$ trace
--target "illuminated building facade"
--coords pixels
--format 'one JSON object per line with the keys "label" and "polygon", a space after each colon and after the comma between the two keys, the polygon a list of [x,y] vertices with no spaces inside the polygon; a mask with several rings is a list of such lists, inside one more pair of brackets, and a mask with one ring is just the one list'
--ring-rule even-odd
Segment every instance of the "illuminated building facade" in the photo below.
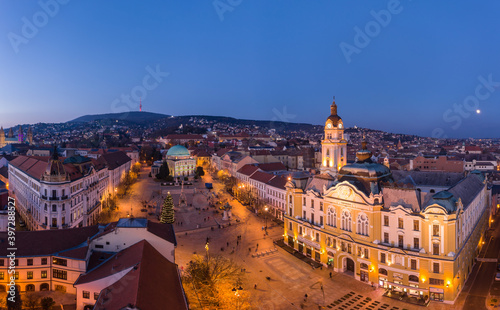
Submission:
{"label": "illuminated building facade", "polygon": [[[437,192],[418,189],[406,179],[395,180],[389,168],[371,161],[372,154],[363,141],[363,148],[357,152],[357,161],[352,164],[343,165],[335,177],[326,172],[307,179],[291,178],[286,185],[286,214],[284,218],[284,243],[305,255],[338,272],[344,272],[364,282],[425,299],[454,303],[473,268],[474,260],[482,245],[484,232],[488,228],[490,197],[483,174],[473,173],[445,189]],[[331,144],[327,141],[322,147],[330,148]],[[323,155],[328,153],[323,149]]]}

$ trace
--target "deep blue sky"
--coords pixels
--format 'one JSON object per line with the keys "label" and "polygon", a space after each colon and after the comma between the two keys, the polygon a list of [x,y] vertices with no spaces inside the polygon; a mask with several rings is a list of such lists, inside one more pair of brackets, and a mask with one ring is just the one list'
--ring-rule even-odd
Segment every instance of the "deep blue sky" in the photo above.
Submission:
{"label": "deep blue sky", "polygon": [[[452,111],[454,103],[474,103],[475,90],[480,84],[479,75],[500,82],[499,56],[500,52],[500,2],[494,0],[463,3],[455,1],[400,1],[387,25],[372,37],[368,45],[353,53],[348,64],[340,46],[342,42],[355,46],[355,26],[363,30],[376,20],[369,12],[387,10],[390,1],[321,1],[219,0],[224,3],[240,4],[223,13],[223,21],[214,6],[214,1],[70,1],[45,21],[42,7],[37,1],[0,1],[0,125],[6,127],[20,123],[63,122],[85,114],[108,113],[132,109],[112,102],[141,84],[148,73],[146,66],[170,73],[154,89],[148,90],[143,102],[143,110],[176,115],[195,114],[221,115],[252,119],[273,119],[322,124],[328,115],[332,96],[336,96],[339,112],[347,127],[355,125],[390,131],[431,136],[434,128],[441,128],[440,136],[461,137],[500,137],[497,124],[500,113],[500,87],[480,90],[480,113],[458,115]],[[26,20],[32,21],[38,17],[38,33],[17,45],[11,43],[14,37],[19,40]],[[284,110],[290,115],[283,119]]]}

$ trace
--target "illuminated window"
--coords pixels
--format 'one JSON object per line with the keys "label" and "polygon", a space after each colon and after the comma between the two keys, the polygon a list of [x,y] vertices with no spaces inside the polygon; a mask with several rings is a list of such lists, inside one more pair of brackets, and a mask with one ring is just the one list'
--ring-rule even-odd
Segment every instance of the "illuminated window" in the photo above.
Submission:
{"label": "illuminated window", "polygon": [[433,236],[439,236],[439,225],[433,225]]}
{"label": "illuminated window", "polygon": [[[412,270],[416,270],[417,268],[417,261],[415,259],[411,259],[410,264]],[[418,280],[417,281],[418,283]]]}
{"label": "illuminated window", "polygon": [[352,219],[351,214],[349,211],[345,210],[342,212],[342,216],[341,221],[342,227],[341,227],[343,230],[350,231],[352,230]]}
{"label": "illuminated window", "polygon": [[359,216],[358,214],[357,229],[357,233],[363,235],[368,236],[368,229],[369,225],[368,218],[365,214],[360,214]]}
{"label": "illuminated window", "polygon": [[327,225],[331,226],[336,227],[336,212],[335,208],[331,207],[329,209],[328,207],[327,224]]}

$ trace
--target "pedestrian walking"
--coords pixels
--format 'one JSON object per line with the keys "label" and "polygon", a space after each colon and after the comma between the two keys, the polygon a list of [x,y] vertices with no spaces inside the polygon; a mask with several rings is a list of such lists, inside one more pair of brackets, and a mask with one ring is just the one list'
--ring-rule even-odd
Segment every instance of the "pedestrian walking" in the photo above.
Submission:
{"label": "pedestrian walking", "polygon": [[306,293],[304,296],[304,301],[307,301],[308,296]]}
{"label": "pedestrian walking", "polygon": [[332,272],[330,272],[329,275],[330,278],[332,278]]}
{"label": "pedestrian walking", "polygon": [[257,284],[254,284],[254,289],[257,289]]}
{"label": "pedestrian walking", "polygon": [[227,246],[229,246],[229,242],[227,242]]}

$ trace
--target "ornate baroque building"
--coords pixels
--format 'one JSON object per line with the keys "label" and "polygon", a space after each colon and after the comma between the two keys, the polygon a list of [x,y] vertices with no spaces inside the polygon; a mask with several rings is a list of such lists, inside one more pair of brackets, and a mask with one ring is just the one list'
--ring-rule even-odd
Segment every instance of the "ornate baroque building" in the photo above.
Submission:
{"label": "ornate baroque building", "polygon": [[32,129],[33,128],[29,127],[26,138],[25,135],[24,137],[23,131],[21,126],[19,126],[18,133],[17,137],[14,137],[14,133],[11,127],[7,136],[6,136],[5,132],[3,128],[4,127],[0,127],[0,148],[1,148],[9,144],[27,143],[31,145],[33,144],[33,134]]}
{"label": "ornate baroque building", "polygon": [[[490,195],[484,177],[479,173],[472,173],[447,188],[438,192],[417,188],[410,178],[401,178],[396,181],[388,167],[371,161],[372,154],[367,148],[366,141],[357,153],[357,162],[350,164],[345,163],[346,148],[342,138],[343,130],[341,119],[337,116],[335,102],[326,123],[323,145],[323,173],[310,178],[289,178],[286,187],[286,214],[284,218],[284,243],[337,272],[344,272],[361,281],[403,293],[442,302],[453,303],[459,294],[472,269],[476,257],[483,242],[483,235],[488,226],[489,216],[488,208]],[[334,176],[330,173],[338,171]]]}
{"label": "ornate baroque building", "polygon": [[101,201],[109,196],[109,174],[105,162],[100,159],[96,160],[80,156],[69,157],[64,160],[58,158],[58,154],[55,150],[50,158],[23,156],[19,156],[9,163],[9,194],[16,199],[16,209],[24,220],[30,230],[39,230],[69,228],[87,226],[95,224],[101,209]]}
{"label": "ornate baroque building", "polygon": [[190,155],[188,149],[181,145],[177,145],[170,148],[167,152],[166,157],[166,161],[168,165],[171,176],[175,178],[180,177],[186,177],[193,176],[195,172],[196,166],[196,159]]}
{"label": "ornate baroque building", "polygon": [[322,141],[322,156],[321,173],[328,173],[335,177],[339,169],[347,163],[347,142],[344,138],[344,128],[342,119],[337,114],[337,106],[335,102],[335,96],[331,107],[331,114],[327,119],[325,125],[325,133],[324,138]]}

